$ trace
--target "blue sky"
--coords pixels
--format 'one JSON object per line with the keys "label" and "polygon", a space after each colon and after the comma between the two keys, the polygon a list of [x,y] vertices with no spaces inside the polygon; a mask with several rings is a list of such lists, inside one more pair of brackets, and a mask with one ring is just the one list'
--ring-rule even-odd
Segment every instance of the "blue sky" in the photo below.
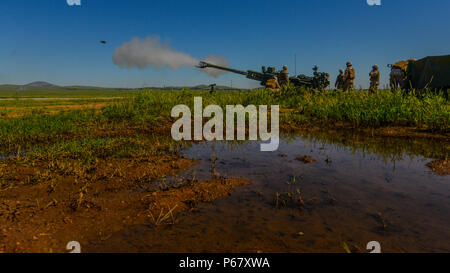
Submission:
{"label": "blue sky", "polygon": [[[343,68],[348,59],[354,63],[357,75],[356,85],[367,87],[369,70],[374,63],[381,67],[383,84],[387,82],[388,76],[387,64],[412,57],[421,58],[430,55],[450,54],[450,0],[381,0],[382,6],[368,6],[365,0],[316,0],[278,1],[248,0],[232,1],[204,0],[187,1],[81,0],[81,6],[68,6],[65,0],[36,1],[32,0],[2,0],[0,4],[0,83],[24,84],[40,80],[60,85],[92,85],[110,87],[130,87],[209,84],[213,83],[237,86],[246,88],[258,86],[258,83],[230,73],[215,79],[190,67],[172,71],[168,68],[122,69],[113,64],[112,55],[117,47],[135,37],[144,38],[155,34],[170,42],[173,48],[199,58],[214,54],[227,56],[231,66],[243,70],[250,69],[259,70],[262,65],[275,66],[279,69],[286,64],[294,74],[294,53],[297,57],[297,73],[312,74],[312,65],[318,65],[321,71],[330,72],[333,82],[339,68]],[[100,40],[108,41],[107,45],[99,44]]]}

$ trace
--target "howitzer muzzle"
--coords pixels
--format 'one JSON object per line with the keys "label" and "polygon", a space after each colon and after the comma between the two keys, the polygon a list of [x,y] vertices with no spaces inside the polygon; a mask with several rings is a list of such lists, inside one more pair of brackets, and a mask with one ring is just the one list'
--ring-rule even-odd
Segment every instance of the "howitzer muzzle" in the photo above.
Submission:
{"label": "howitzer muzzle", "polygon": [[200,68],[207,68],[208,66],[208,64],[206,62],[202,61],[200,61],[198,65],[195,67]]}

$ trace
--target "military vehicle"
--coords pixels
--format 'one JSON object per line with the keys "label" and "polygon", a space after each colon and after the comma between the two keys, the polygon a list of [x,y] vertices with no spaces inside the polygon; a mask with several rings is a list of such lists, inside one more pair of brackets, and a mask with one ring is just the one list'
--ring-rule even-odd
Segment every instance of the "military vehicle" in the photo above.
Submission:
{"label": "military vehicle", "polygon": [[[250,79],[254,80],[259,81],[262,86],[266,86],[267,81],[275,77],[279,78],[280,71],[276,71],[274,67],[267,67],[263,66],[261,72],[250,70],[244,71],[216,65],[201,61],[197,67],[203,69],[208,68],[212,68],[227,71],[238,74],[243,75]],[[330,82],[328,73],[318,72],[318,68],[316,65],[313,69],[313,77],[307,76],[302,74],[289,78],[290,82],[297,86],[303,86],[319,90],[323,90],[329,86]]]}
{"label": "military vehicle", "polygon": [[393,65],[388,65],[391,69],[391,75],[400,75],[399,86],[404,89],[409,90],[421,90],[425,89],[436,90],[446,90],[450,89],[450,55],[445,55],[443,56],[436,56],[426,57],[419,60],[411,59],[407,61],[399,62]]}

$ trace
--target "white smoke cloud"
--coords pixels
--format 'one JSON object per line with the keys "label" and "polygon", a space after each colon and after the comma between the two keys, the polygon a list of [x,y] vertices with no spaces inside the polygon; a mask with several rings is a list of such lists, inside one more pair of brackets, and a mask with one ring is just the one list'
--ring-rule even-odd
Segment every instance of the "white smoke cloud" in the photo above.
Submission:
{"label": "white smoke cloud", "polygon": [[129,42],[127,42],[117,48],[113,56],[113,62],[121,68],[136,68],[143,69],[149,66],[160,67],[166,66],[172,69],[176,69],[184,67],[195,66],[198,62],[196,59],[188,55],[177,51],[173,49],[167,44],[162,44],[159,37],[153,36],[142,40],[138,38],[134,38]]}
{"label": "white smoke cloud", "polygon": [[[177,69],[185,67],[195,67],[199,62],[199,60],[185,53],[183,53],[171,48],[168,43],[161,43],[159,36],[151,36],[144,39],[134,38],[130,41],[123,44],[115,50],[113,57],[113,63],[122,68],[134,68],[143,69],[150,66],[158,68],[163,67],[168,67],[172,69]],[[214,54],[207,57],[204,61],[223,66],[228,66],[229,62],[225,57],[216,55]],[[216,77],[227,72],[216,69],[207,68],[199,70],[215,77]]]}

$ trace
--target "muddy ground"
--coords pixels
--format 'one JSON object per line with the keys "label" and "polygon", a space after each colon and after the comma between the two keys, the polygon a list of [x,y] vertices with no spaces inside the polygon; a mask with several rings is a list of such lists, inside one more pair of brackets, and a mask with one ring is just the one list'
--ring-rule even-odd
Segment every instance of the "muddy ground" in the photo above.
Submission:
{"label": "muddy ground", "polygon": [[427,164],[428,168],[429,166],[433,172],[439,175],[445,176],[446,175],[450,175],[450,160],[448,159],[444,159],[440,160],[436,160]]}
{"label": "muddy ground", "polygon": [[186,179],[181,176],[177,183],[167,184],[161,178],[170,175],[174,175],[195,165],[195,161],[173,156],[164,156],[138,160],[119,160],[108,162],[98,162],[95,175],[89,178],[90,182],[86,183],[78,177],[76,167],[65,173],[55,173],[38,164],[34,166],[23,166],[16,164],[8,164],[1,170],[12,174],[19,184],[0,188],[0,252],[66,252],[66,244],[70,241],[78,241],[82,245],[92,241],[103,241],[114,233],[134,225],[161,225],[176,222],[178,213],[192,209],[201,202],[208,202],[230,195],[235,187],[250,184],[247,180],[236,178],[218,178],[207,181],[197,181],[193,178]]}
{"label": "muddy ground", "polygon": [[1,112],[0,115],[5,118],[17,118],[22,117],[31,113],[35,110],[41,111],[47,114],[52,115],[57,114],[64,111],[77,110],[96,110],[96,113],[100,113],[103,108],[112,103],[108,102],[95,102],[97,103],[81,104],[66,104],[56,105],[34,106],[12,107],[3,107],[0,109],[5,110],[2,114]]}
{"label": "muddy ground", "polygon": [[[163,226],[177,223],[179,212],[188,213],[198,205],[228,196],[236,187],[249,184],[249,180],[234,178],[219,178],[203,181],[197,181],[194,175],[190,177],[180,177],[178,182],[166,184],[163,177],[174,176],[196,165],[196,161],[170,155],[147,158],[138,158],[107,161],[99,161],[88,173],[88,177],[78,169],[78,161],[63,161],[66,166],[57,166],[53,168],[43,163],[33,163],[34,165],[21,164],[16,161],[3,160],[0,170],[2,177],[8,177],[9,185],[3,185],[0,189],[0,252],[66,252],[66,243],[75,240],[84,245],[94,242],[100,244],[114,234],[134,226]],[[449,149],[449,136],[444,134],[436,134],[417,128],[386,127],[372,130],[364,129],[353,131],[357,134],[379,138],[392,137],[414,139],[429,139],[438,140],[442,149]],[[312,127],[295,129],[304,133],[321,132],[337,137],[341,143],[346,143],[349,130],[344,126],[334,128],[323,129]],[[445,158],[440,158],[426,165],[438,175],[448,175],[450,166]],[[313,162],[317,159],[301,156],[302,161]]]}

